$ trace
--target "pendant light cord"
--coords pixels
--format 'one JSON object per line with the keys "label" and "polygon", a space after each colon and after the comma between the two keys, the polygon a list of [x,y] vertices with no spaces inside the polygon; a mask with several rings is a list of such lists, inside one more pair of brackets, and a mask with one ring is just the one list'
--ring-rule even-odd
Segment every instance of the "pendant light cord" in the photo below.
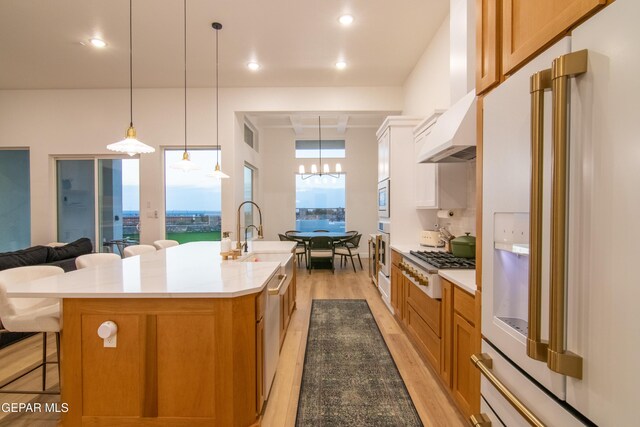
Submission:
{"label": "pendant light cord", "polygon": [[129,57],[130,63],[130,127],[133,127],[133,114],[132,110],[133,108],[133,104],[132,97],[133,99],[132,88],[133,69],[132,58],[132,0],[130,0],[130,29],[129,27],[130,32],[129,37],[130,35],[130,59]]}
{"label": "pendant light cord", "polygon": [[217,28],[216,30],[216,77],[215,81],[216,87],[216,149],[217,147],[216,154],[216,164],[219,165],[219,154],[220,150],[219,141],[219,82],[218,77],[219,71],[218,66],[219,68],[219,63],[218,54],[219,50],[218,43],[218,34],[219,30]]}
{"label": "pendant light cord", "polygon": [[319,165],[320,175],[322,175],[322,148],[321,129],[321,119],[319,115],[318,119],[319,135]]}
{"label": "pendant light cord", "polygon": [[185,154],[187,151],[187,4],[186,0],[184,0],[184,63],[184,118],[184,122],[185,126],[184,133],[184,140]]}

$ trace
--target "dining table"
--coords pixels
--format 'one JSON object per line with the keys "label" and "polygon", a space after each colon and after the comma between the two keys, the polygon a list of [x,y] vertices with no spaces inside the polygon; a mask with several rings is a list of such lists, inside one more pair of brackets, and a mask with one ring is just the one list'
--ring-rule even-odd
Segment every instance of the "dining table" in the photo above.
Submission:
{"label": "dining table", "polygon": [[353,237],[353,233],[343,232],[337,232],[333,231],[327,232],[320,232],[313,231],[309,232],[291,232],[287,233],[287,237],[297,240],[305,241],[309,241],[313,237],[321,237],[319,236],[329,237],[335,242],[347,239]]}

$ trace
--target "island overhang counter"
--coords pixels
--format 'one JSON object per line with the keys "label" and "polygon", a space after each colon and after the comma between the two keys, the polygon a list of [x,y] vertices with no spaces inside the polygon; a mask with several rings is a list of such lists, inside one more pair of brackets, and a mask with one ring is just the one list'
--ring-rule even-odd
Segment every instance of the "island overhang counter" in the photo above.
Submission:
{"label": "island overhang counter", "polygon": [[[67,403],[69,410],[61,416],[62,426],[93,425],[249,426],[258,424],[261,405],[264,316],[268,288],[277,285],[280,262],[222,261],[218,242],[200,242],[186,244],[106,264],[8,287],[8,297],[60,298],[62,302],[61,365],[61,402]],[[256,253],[292,253],[296,242],[257,242],[250,243],[249,251]],[[97,335],[98,328],[106,321],[118,326],[116,336],[105,340]]]}

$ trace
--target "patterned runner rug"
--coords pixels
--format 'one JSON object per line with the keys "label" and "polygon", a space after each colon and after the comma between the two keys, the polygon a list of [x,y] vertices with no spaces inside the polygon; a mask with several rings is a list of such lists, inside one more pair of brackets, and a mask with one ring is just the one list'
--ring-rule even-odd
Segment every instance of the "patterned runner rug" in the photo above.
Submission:
{"label": "patterned runner rug", "polygon": [[366,301],[362,300],[313,300],[296,421],[297,426],[422,426],[418,414]]}

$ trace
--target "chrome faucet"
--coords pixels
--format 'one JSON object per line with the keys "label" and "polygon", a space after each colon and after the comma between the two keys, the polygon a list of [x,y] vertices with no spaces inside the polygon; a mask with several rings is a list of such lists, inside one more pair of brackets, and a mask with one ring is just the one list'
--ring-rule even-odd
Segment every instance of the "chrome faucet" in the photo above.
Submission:
{"label": "chrome faucet", "polygon": [[252,226],[258,231],[258,239],[263,239],[263,229],[261,209],[255,202],[251,201],[245,201],[240,204],[238,208],[237,215],[237,241],[236,250],[242,250],[242,244],[240,239],[241,223],[240,225],[241,215],[241,210],[242,206],[248,203],[252,204],[258,209],[259,215],[259,226],[251,225],[245,228],[245,246],[247,238],[246,230]]}

